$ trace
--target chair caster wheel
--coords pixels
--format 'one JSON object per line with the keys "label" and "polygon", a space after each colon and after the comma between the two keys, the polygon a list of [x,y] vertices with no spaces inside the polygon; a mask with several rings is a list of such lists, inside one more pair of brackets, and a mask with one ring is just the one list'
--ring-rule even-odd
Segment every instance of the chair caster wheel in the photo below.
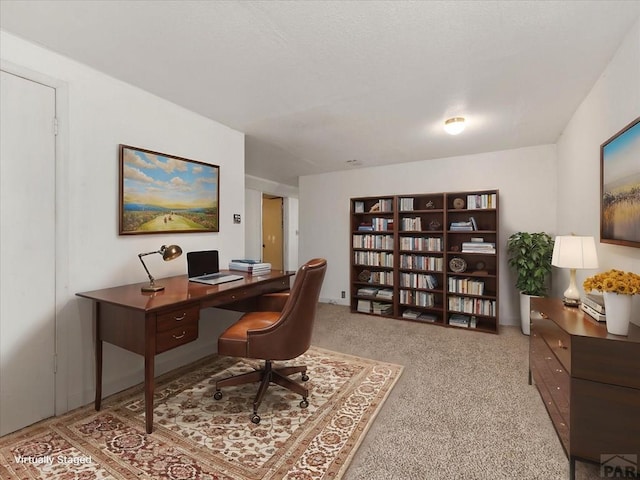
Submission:
{"label": "chair caster wheel", "polygon": [[214,395],[214,399],[219,400],[222,398],[222,392],[220,391],[216,391]]}
{"label": "chair caster wheel", "polygon": [[309,403],[306,398],[302,398],[304,399],[299,403],[300,408],[307,408],[309,405]]}
{"label": "chair caster wheel", "polygon": [[254,413],[251,418],[251,422],[255,424],[259,424],[261,420],[261,417],[258,415]]}
{"label": "chair caster wheel", "polygon": [[301,379],[301,380],[305,382],[309,380],[309,376],[305,373],[303,373]]}

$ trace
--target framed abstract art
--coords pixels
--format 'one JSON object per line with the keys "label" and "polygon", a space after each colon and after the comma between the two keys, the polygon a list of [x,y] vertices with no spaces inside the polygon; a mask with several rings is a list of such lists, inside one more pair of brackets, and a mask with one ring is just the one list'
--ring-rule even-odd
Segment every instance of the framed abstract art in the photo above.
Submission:
{"label": "framed abstract art", "polygon": [[601,242],[636,247],[640,247],[640,116],[633,121],[601,145],[601,197],[600,238]]}

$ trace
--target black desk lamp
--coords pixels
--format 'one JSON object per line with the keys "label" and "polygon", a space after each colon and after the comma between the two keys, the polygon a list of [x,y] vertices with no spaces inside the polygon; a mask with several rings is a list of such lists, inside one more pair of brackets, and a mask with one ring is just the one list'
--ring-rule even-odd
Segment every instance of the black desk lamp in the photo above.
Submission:
{"label": "black desk lamp", "polygon": [[156,285],[153,276],[151,275],[142,258],[144,256],[157,253],[162,255],[164,261],[169,261],[178,257],[182,254],[182,250],[178,245],[163,246],[157,251],[153,251],[139,254],[138,256],[148,276],[150,281],[149,285],[141,287],[141,291],[146,292],[156,292],[164,289],[165,287],[160,285]]}

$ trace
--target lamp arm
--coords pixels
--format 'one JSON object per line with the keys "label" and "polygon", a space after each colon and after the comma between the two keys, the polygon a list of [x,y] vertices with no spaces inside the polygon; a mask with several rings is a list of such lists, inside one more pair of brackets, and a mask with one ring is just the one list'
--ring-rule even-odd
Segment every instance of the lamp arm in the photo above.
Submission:
{"label": "lamp arm", "polygon": [[142,258],[144,256],[156,253],[160,253],[156,251],[152,251],[154,252],[150,252],[138,254],[139,259],[143,266],[149,278],[151,286],[152,285],[154,285],[154,279],[152,275],[150,273],[147,267]]}

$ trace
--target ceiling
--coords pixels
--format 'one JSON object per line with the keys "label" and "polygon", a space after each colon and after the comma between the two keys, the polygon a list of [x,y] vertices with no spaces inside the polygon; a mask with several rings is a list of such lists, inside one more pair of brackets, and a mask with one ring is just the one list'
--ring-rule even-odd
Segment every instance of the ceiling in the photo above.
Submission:
{"label": "ceiling", "polygon": [[[456,156],[556,142],[568,120],[601,74],[640,14],[639,1],[284,1],[128,0],[118,1],[0,0],[0,25],[3,30],[64,55],[247,134],[245,173],[295,186],[300,175]],[[465,115],[468,129],[455,138],[444,133],[441,126],[447,117]]]}

